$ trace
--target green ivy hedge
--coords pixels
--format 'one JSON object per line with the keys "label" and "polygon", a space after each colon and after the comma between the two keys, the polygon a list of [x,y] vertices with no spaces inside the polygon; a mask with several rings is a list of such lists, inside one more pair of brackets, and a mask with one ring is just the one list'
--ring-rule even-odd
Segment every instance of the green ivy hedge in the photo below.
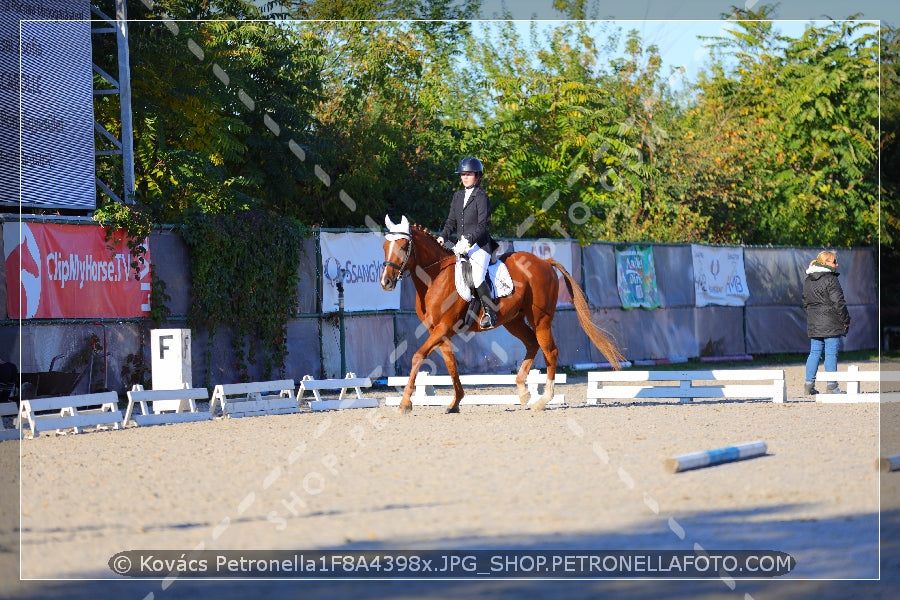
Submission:
{"label": "green ivy hedge", "polygon": [[223,326],[231,330],[236,372],[240,381],[250,381],[249,366],[261,363],[265,377],[271,377],[275,370],[283,378],[285,370],[287,321],[296,311],[297,303],[298,267],[302,250],[302,240],[309,235],[309,230],[295,220],[259,211],[248,211],[234,214],[199,215],[190,218],[181,229],[190,254],[192,295],[193,300],[189,317],[193,324],[206,329],[209,334],[206,362],[208,378],[216,336]]}

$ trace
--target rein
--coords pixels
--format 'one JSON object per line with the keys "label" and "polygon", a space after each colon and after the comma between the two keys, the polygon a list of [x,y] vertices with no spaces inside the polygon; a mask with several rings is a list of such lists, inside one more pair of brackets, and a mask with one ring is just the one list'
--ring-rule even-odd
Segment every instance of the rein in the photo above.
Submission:
{"label": "rein", "polygon": [[[408,234],[394,233],[394,235],[399,235],[409,240],[409,247],[405,257],[401,265],[385,260],[382,267],[389,266],[395,268],[398,272],[397,281],[401,280],[412,275],[406,270],[406,266],[410,258],[415,252],[412,235]],[[449,259],[455,260],[455,255],[451,254],[421,268],[426,271],[435,266],[440,264]]]}
{"label": "rein", "polygon": [[439,265],[445,261],[449,259],[456,260],[456,256],[454,254],[450,254],[452,255],[446,256],[438,260],[439,261],[434,262],[427,266],[423,267],[422,268],[427,271],[429,269],[437,265]]}

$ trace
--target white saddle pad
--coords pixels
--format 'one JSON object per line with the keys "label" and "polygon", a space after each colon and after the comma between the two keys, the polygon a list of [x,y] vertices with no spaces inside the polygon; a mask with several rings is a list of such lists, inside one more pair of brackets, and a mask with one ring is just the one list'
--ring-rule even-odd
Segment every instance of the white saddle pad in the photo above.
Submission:
{"label": "white saddle pad", "polygon": [[[498,260],[495,264],[489,266],[487,275],[492,284],[492,299],[505,297],[512,293],[514,288],[512,279],[506,266],[502,261]],[[467,302],[472,299],[472,295],[471,290],[465,282],[462,273],[461,264],[458,260],[455,266],[455,283],[458,294]]]}

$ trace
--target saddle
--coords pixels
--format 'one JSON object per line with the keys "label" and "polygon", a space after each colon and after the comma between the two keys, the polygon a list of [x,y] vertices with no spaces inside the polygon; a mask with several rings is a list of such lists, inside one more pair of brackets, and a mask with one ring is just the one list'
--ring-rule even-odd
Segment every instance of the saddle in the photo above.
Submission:
{"label": "saddle", "polygon": [[[485,279],[490,285],[492,299],[502,298],[511,294],[514,288],[512,279],[505,264],[502,260],[492,260],[488,267]],[[455,267],[455,281],[457,292],[464,300],[477,302],[477,298],[472,297],[471,289],[475,287],[472,272],[471,265],[467,259],[457,259]]]}

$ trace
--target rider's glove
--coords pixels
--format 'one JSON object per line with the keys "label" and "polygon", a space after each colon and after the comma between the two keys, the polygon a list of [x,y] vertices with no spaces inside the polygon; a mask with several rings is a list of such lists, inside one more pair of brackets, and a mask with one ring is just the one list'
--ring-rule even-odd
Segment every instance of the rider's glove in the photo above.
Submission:
{"label": "rider's glove", "polygon": [[468,254],[471,247],[468,241],[465,237],[460,237],[456,243],[453,249],[454,253],[461,256]]}

